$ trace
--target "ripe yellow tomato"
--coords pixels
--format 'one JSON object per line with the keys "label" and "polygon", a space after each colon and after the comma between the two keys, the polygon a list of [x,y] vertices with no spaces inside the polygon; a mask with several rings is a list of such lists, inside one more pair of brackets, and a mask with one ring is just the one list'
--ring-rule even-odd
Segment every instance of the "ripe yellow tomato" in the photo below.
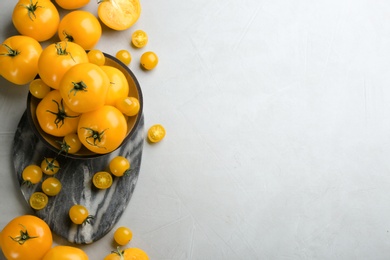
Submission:
{"label": "ripe yellow tomato", "polygon": [[42,172],[41,168],[37,165],[32,164],[25,167],[22,173],[23,184],[29,185],[36,184],[41,181],[42,177]]}
{"label": "ripe yellow tomato", "polygon": [[99,2],[98,12],[98,16],[103,23],[108,27],[115,30],[125,30],[129,28],[139,19],[141,12],[141,6],[139,0],[107,0]]}
{"label": "ripe yellow tomato", "polygon": [[122,226],[122,227],[117,228],[114,233],[114,239],[117,244],[123,246],[129,243],[132,238],[133,235],[131,230],[129,228],[125,227]]}
{"label": "ripe yellow tomato", "polygon": [[78,9],[87,5],[90,1],[91,0],[74,0],[70,1],[68,0],[55,0],[56,3],[62,8],[67,10],[71,10]]}
{"label": "ripe yellow tomato", "polygon": [[114,251],[105,257],[104,260],[149,260],[149,257],[146,252],[139,248],[126,248],[128,249],[120,250],[118,247],[116,251]]}
{"label": "ripe yellow tomato", "polygon": [[57,178],[53,177],[49,177],[42,182],[42,190],[46,195],[51,196],[55,196],[60,192],[62,188],[62,184],[61,183]]}
{"label": "ripe yellow tomato", "polygon": [[13,11],[12,17],[12,21],[14,25],[18,32],[22,35],[30,36],[40,42],[45,41],[53,37],[57,31],[58,26],[60,21],[60,16],[58,11],[55,5],[50,1],[28,0],[19,0],[16,4]]}
{"label": "ripe yellow tomato", "polygon": [[92,215],[89,215],[89,211],[88,210],[85,206],[77,204],[75,205],[73,205],[69,210],[69,216],[72,222],[75,224],[79,225],[87,223],[94,218]]}
{"label": "ripe yellow tomato", "polygon": [[36,109],[36,114],[38,122],[43,131],[51,135],[61,137],[71,133],[76,133],[80,114],[71,110],[64,102],[60,93],[59,90],[52,90],[40,101]]}
{"label": "ripe yellow tomato", "polygon": [[140,104],[138,99],[134,97],[127,97],[123,98],[119,98],[116,103],[115,106],[124,114],[128,116],[133,116],[137,115],[140,109]]}
{"label": "ripe yellow tomato", "polygon": [[66,154],[67,153],[74,154],[78,152],[81,149],[82,145],[76,133],[70,133],[72,134],[65,135],[63,141],[64,144],[66,145],[67,149],[65,149]]}
{"label": "ripe yellow tomato", "polygon": [[124,115],[116,108],[112,106],[106,105],[93,111],[82,114],[78,125],[78,135],[80,140],[85,147],[91,151],[100,154],[105,154],[113,151],[119,147],[125,138],[127,131],[127,123]]}
{"label": "ripe yellow tomato", "polygon": [[92,179],[94,186],[99,189],[106,189],[112,186],[113,179],[110,173],[105,171],[100,171],[96,173],[95,173]]}
{"label": "ripe yellow tomato", "polygon": [[0,73],[2,77],[11,82],[17,85],[24,85],[32,81],[36,76],[38,72],[38,61],[40,56],[42,52],[42,48],[39,42],[33,38],[28,36],[19,35],[15,35],[8,38],[0,45]]}
{"label": "ripe yellow tomato", "polygon": [[51,249],[53,239],[51,231],[48,225],[41,219],[35,216],[29,215],[23,215],[14,218],[4,227],[0,234],[0,240],[1,248],[6,259],[13,260],[23,260],[27,259],[32,260],[41,260],[44,255]]}
{"label": "ripe yellow tomato", "polygon": [[143,47],[147,44],[148,40],[148,36],[145,31],[141,30],[135,30],[137,31],[133,32],[131,39],[132,45],[138,48],[142,48]]}
{"label": "ripe yellow tomato", "polygon": [[149,141],[153,143],[156,143],[161,141],[165,136],[166,135],[166,131],[164,127],[160,124],[156,124],[152,126],[148,129],[147,136]]}
{"label": "ripe yellow tomato", "polygon": [[59,162],[54,158],[44,158],[41,163],[41,168],[42,172],[46,174],[47,175],[52,175],[56,174],[59,170],[60,169]]}
{"label": "ripe yellow tomato", "polygon": [[35,97],[39,99],[41,99],[52,90],[51,89],[46,83],[44,83],[42,79],[38,78],[30,82],[29,87],[29,92]]}
{"label": "ripe yellow tomato", "polygon": [[65,104],[73,111],[81,113],[89,112],[97,109],[101,107],[105,104],[107,92],[110,84],[109,78],[100,66],[92,63],[82,63],[74,66],[65,73],[60,83],[59,89]]}
{"label": "ripe yellow tomato", "polygon": [[76,43],[83,47],[86,50],[92,49],[96,45],[100,39],[102,33],[102,29],[100,24],[97,18],[91,13],[87,11],[81,10],[75,10],[77,11],[72,11],[66,14],[61,20],[58,27],[58,35],[61,40],[65,40]]}
{"label": "ripe yellow tomato", "polygon": [[105,56],[103,52],[99,50],[95,49],[93,49],[89,51],[87,55],[88,55],[89,62],[93,63],[97,65],[102,66],[105,64]]}
{"label": "ripe yellow tomato", "polygon": [[40,210],[44,208],[45,208],[48,203],[48,197],[45,193],[41,192],[34,192],[30,197],[29,202],[30,206],[34,209],[36,210]]}
{"label": "ripe yellow tomato", "polygon": [[131,165],[129,161],[126,157],[121,156],[117,156],[110,160],[109,166],[110,172],[114,175],[118,177],[120,177],[130,172],[130,165]]}
{"label": "ripe yellow tomato", "polygon": [[128,82],[125,76],[122,71],[121,71],[117,68],[110,66],[104,65],[106,66],[101,66],[101,67],[108,77],[110,82],[105,102],[106,105],[115,105],[118,99],[127,97],[129,92],[129,87]]}
{"label": "ripe yellow tomato", "polygon": [[127,50],[119,50],[116,54],[116,58],[126,65],[129,65],[130,63],[132,58],[130,52]]}
{"label": "ripe yellow tomato", "polygon": [[55,246],[50,249],[45,255],[42,260],[87,260],[89,259],[87,254],[81,249],[75,247],[69,246],[64,246],[58,245],[60,246]]}
{"label": "ripe yellow tomato", "polygon": [[54,89],[58,89],[61,80],[66,71],[73,66],[77,64],[84,63],[88,63],[88,57],[86,51],[79,45],[72,42],[63,41],[51,44],[44,48],[39,58],[38,63],[38,72],[41,79],[49,86]]}
{"label": "ripe yellow tomato", "polygon": [[150,51],[143,53],[141,56],[140,62],[142,67],[147,70],[151,70],[155,68],[157,66],[158,62],[158,57],[154,52]]}

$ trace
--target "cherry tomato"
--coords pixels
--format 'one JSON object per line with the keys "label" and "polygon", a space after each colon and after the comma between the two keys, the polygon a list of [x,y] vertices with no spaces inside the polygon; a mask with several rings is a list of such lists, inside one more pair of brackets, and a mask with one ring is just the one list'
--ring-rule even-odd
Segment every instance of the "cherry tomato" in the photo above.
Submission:
{"label": "cherry tomato", "polygon": [[137,30],[132,34],[131,41],[132,43],[135,47],[140,48],[144,47],[147,44],[148,40],[148,36],[145,31],[141,30]]}
{"label": "cherry tomato", "polygon": [[42,48],[39,42],[33,38],[28,36],[19,35],[15,35],[8,38],[0,45],[0,75],[10,82],[11,82],[17,85],[24,85],[30,82],[35,78],[38,73],[38,61],[40,56],[42,52]]}
{"label": "cherry tomato", "polygon": [[91,13],[87,11],[81,10],[75,10],[77,11],[72,11],[66,14],[61,20],[58,27],[58,36],[62,41],[65,40],[76,43],[83,47],[86,50],[92,49],[96,45],[100,39],[102,33],[102,29],[100,24],[97,18]]}
{"label": "cherry tomato", "polygon": [[41,168],[37,165],[27,165],[29,166],[25,167],[22,173],[23,184],[32,185],[32,184],[36,184],[40,182],[42,178],[42,172]]}
{"label": "cherry tomato", "polygon": [[155,124],[149,128],[147,133],[148,139],[150,142],[155,143],[160,141],[165,137],[166,131],[164,127],[160,124]]}
{"label": "cherry tomato", "polygon": [[128,116],[133,116],[137,115],[140,109],[140,104],[138,99],[134,97],[126,97],[118,99],[115,105],[122,113]]}
{"label": "cherry tomato", "polygon": [[118,177],[120,177],[130,172],[130,164],[129,160],[125,157],[121,156],[117,156],[110,160],[109,166],[110,172],[114,175]]}
{"label": "cherry tomato", "polygon": [[67,10],[71,10],[78,9],[87,5],[90,1],[91,0],[75,0],[69,1],[71,0],[55,0],[56,3],[62,8]]}
{"label": "cherry tomato", "polygon": [[63,142],[66,146],[65,152],[72,154],[74,154],[78,152],[81,149],[82,145],[76,133],[72,133],[64,136]]}
{"label": "cherry tomato", "polygon": [[155,68],[157,66],[158,62],[158,57],[154,52],[150,51],[143,53],[141,56],[140,62],[142,67],[147,70],[151,70]]}
{"label": "cherry tomato", "polygon": [[141,249],[137,248],[129,248],[122,250],[121,251],[118,247],[117,250],[112,252],[103,259],[106,260],[149,260],[149,256],[146,253],[146,252]]}
{"label": "cherry tomato", "polygon": [[53,177],[48,177],[50,178],[45,179],[42,184],[42,190],[46,195],[51,196],[55,196],[60,192],[62,188],[62,184],[61,183],[57,178]]}
{"label": "cherry tomato", "polygon": [[106,189],[110,187],[111,187],[113,181],[112,177],[110,173],[105,171],[102,171],[95,173],[92,180],[95,187],[99,189]]}
{"label": "cherry tomato", "polygon": [[45,255],[42,260],[89,260],[88,256],[82,249],[70,246],[65,246],[59,245],[51,248]]}
{"label": "cherry tomato", "polygon": [[59,89],[62,97],[66,105],[73,111],[81,113],[90,112],[102,107],[105,103],[107,93],[109,86],[109,79],[105,72],[98,65],[91,63],[82,63],[74,66],[65,73],[61,81]]}
{"label": "cherry tomato", "polygon": [[98,16],[103,23],[108,27],[115,30],[125,30],[129,28],[137,21],[140,16],[141,10],[141,6],[139,0],[106,0],[99,2],[98,12]]}
{"label": "cherry tomato", "polygon": [[105,63],[105,56],[103,52],[99,50],[95,49],[92,49],[87,53],[89,61],[90,62],[95,64],[99,66],[103,66]]}
{"label": "cherry tomato", "polygon": [[41,100],[37,106],[36,110],[36,114],[38,122],[43,131],[51,135],[60,137],[72,133],[76,133],[80,114],[73,111],[65,104],[59,91],[60,90],[52,90]]}
{"label": "cherry tomato", "polygon": [[38,78],[39,79],[35,79],[29,83],[29,92],[35,97],[39,99],[43,99],[51,90],[51,88],[45,83],[44,83],[42,79]]}
{"label": "cherry tomato", "polygon": [[116,58],[126,65],[129,65],[131,61],[132,58],[130,52],[126,50],[119,50],[116,54]]}
{"label": "cherry tomato", "polygon": [[56,159],[52,158],[46,158],[41,162],[41,166],[42,172],[46,174],[47,175],[52,175],[56,174],[59,170],[60,168],[59,163]]}
{"label": "cherry tomato", "polygon": [[101,66],[101,67],[108,77],[110,82],[105,102],[106,105],[112,105],[114,106],[118,99],[127,97],[129,92],[129,85],[127,80],[126,77],[123,72],[119,70],[119,69],[112,66]]}
{"label": "cherry tomato", "polygon": [[46,194],[42,192],[34,192],[30,197],[29,202],[30,206],[34,209],[36,210],[40,210],[46,207],[48,203],[48,198]]}
{"label": "cherry tomato", "polygon": [[89,223],[92,218],[93,220],[93,216],[89,214],[88,210],[85,206],[76,204],[71,207],[69,211],[69,216],[71,220],[74,224],[78,224],[78,225],[82,224]]}
{"label": "cherry tomato", "polygon": [[79,45],[73,42],[62,41],[60,42],[51,44],[46,47],[42,52],[39,58],[38,65],[38,71],[41,78],[47,85],[54,89],[58,89],[61,80],[66,71],[70,69],[73,66],[80,63],[87,63],[89,60],[86,51]]}
{"label": "cherry tomato", "polygon": [[13,260],[41,260],[44,255],[50,250],[53,240],[51,231],[48,225],[41,219],[35,216],[29,215],[23,215],[14,218],[5,226],[0,234],[0,240],[1,248],[6,259]]}
{"label": "cherry tomato", "polygon": [[132,238],[133,235],[131,230],[129,228],[125,227],[120,227],[116,229],[114,233],[114,239],[117,244],[123,246],[129,243]]}
{"label": "cherry tomato", "polygon": [[48,40],[54,36],[57,31],[58,26],[60,21],[60,16],[58,11],[55,5],[51,1],[29,0],[19,0],[13,9],[12,20],[13,23],[18,32],[22,35],[30,36],[40,42]]}
{"label": "cherry tomato", "polygon": [[78,125],[78,135],[81,142],[86,148],[93,152],[100,154],[105,154],[113,151],[118,148],[126,136],[127,130],[127,123],[123,114],[115,107],[107,105],[93,111],[82,114]]}

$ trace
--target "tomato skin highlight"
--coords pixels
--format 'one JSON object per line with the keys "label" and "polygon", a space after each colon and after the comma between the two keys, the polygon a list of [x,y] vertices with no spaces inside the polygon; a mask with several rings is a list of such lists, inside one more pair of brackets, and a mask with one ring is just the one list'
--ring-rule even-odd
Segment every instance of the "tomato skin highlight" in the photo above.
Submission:
{"label": "tomato skin highlight", "polygon": [[71,1],[67,0],[55,0],[56,3],[62,8],[67,10],[71,10],[78,9],[87,5],[90,1],[91,0],[80,0],[74,1],[76,0]]}
{"label": "tomato skin highlight", "polygon": [[2,77],[11,82],[17,85],[23,85],[27,84],[33,80],[38,73],[38,61],[40,56],[42,52],[42,48],[39,42],[33,38],[28,36],[19,35],[15,35],[8,38],[0,45],[0,73]]}
{"label": "tomato skin highlight", "polygon": [[[41,219],[32,215],[23,215],[14,218],[4,227],[0,234],[0,240],[1,248],[5,257],[9,260],[41,260],[44,255],[50,250],[53,240],[51,231],[48,225]],[[21,239],[21,232],[27,233],[30,238],[25,240]],[[19,244],[17,240],[19,240]]]}
{"label": "tomato skin highlight", "polygon": [[60,21],[60,16],[58,11],[55,5],[51,1],[29,0],[19,0],[17,4],[15,5],[12,16],[12,21],[14,25],[18,32],[22,35],[30,36],[40,42],[48,40],[54,36],[57,31],[58,26]]}

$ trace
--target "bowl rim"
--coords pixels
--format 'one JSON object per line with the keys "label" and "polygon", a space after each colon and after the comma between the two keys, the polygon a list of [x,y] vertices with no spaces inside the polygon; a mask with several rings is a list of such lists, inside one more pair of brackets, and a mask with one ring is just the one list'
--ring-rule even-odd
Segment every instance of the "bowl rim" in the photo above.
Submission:
{"label": "bowl rim", "polygon": [[[126,136],[120,145],[114,150],[108,153],[104,154],[100,154],[91,152],[93,154],[81,155],[79,154],[61,153],[61,156],[74,159],[92,159],[108,155],[112,153],[117,150],[134,135],[135,131],[137,131],[138,127],[143,116],[143,96],[141,88],[139,82],[137,78],[130,68],[118,59],[110,54],[103,52],[104,56],[119,64],[122,68],[123,67],[130,76],[134,82],[135,87],[137,91],[140,107],[139,112],[132,128]],[[27,119],[30,126],[35,134],[44,144],[47,147],[54,152],[58,154],[60,150],[51,144],[42,136],[37,128],[41,126],[35,124],[32,115],[30,104],[33,98],[34,98],[32,94],[28,91],[27,102]],[[39,78],[38,74],[35,78]]]}

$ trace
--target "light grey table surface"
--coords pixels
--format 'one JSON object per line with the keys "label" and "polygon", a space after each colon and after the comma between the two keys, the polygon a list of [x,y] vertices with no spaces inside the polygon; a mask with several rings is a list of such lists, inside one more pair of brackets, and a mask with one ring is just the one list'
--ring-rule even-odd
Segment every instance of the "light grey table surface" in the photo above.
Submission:
{"label": "light grey table surface", "polygon": [[[130,67],[140,82],[144,96],[145,127],[159,122],[166,127],[167,136],[161,143],[152,146],[145,142],[142,165],[137,186],[129,205],[117,226],[124,225],[132,229],[134,237],[128,246],[143,248],[152,260],[189,259],[390,259],[390,2],[382,0],[305,0],[181,1],[177,0],[157,1],[142,1],[142,16],[130,30],[119,32],[105,30],[97,47],[111,55],[120,49],[129,49],[134,57]],[[11,154],[12,139],[19,119],[26,107],[27,86],[13,86],[0,78],[0,228],[17,215],[33,213],[24,201],[14,177]],[[15,0],[0,0],[0,41],[16,33],[11,23],[11,13]],[[82,247],[93,260],[101,259],[112,250],[112,231],[106,236],[93,244]],[[146,50],[154,50],[161,59],[156,69],[146,73],[138,67],[139,56]],[[129,46],[130,35],[136,29],[144,29],[151,39],[145,49],[135,50]],[[92,0],[86,9],[96,13],[97,4]],[[56,236],[54,244],[68,244]]]}

